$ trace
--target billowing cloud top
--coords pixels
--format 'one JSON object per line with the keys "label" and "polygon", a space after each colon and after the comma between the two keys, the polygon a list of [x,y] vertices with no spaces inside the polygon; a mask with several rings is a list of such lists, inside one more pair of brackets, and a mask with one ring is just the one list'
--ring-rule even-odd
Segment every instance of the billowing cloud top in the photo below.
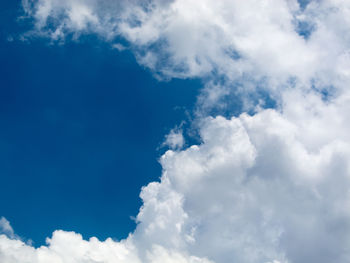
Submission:
{"label": "billowing cloud top", "polygon": [[[0,262],[53,263],[141,262],[158,263],[229,263],[307,263],[350,262],[350,91],[350,2],[334,0],[313,1],[301,7],[297,1],[225,1],[166,0],[142,1],[49,0],[27,1],[22,3],[26,12],[34,23],[34,29],[25,36],[38,35],[56,41],[71,41],[83,34],[97,34],[113,45],[121,38],[127,40],[128,46],[121,46],[132,50],[140,63],[148,67],[160,78],[187,77],[202,77],[206,85],[198,101],[203,112],[208,107],[220,108],[223,99],[233,94],[243,96],[249,110],[254,109],[254,114],[243,113],[230,119],[220,116],[212,117],[201,114],[198,122],[202,143],[180,150],[184,143],[182,134],[172,133],[167,137],[169,145],[173,144],[174,150],[167,151],[161,158],[163,172],[160,182],[152,182],[141,190],[143,204],[137,217],[137,229],[126,239],[118,242],[111,239],[102,242],[94,238],[86,241],[78,234],[72,232],[56,231],[45,246],[35,249],[13,236],[0,235]],[[278,103],[276,109],[264,109],[264,101],[253,99],[262,89]]]}

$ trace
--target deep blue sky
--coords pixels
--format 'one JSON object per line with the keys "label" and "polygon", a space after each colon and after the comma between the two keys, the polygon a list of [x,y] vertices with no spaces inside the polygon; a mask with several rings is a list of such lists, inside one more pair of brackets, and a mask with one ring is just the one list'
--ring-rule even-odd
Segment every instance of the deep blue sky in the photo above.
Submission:
{"label": "deep blue sky", "polygon": [[19,9],[19,1],[7,0],[0,3],[0,165],[0,216],[4,216],[10,221],[18,235],[32,239],[36,246],[44,243],[45,238],[57,229],[72,230],[81,233],[85,237],[96,236],[102,239],[109,237],[122,238],[134,229],[134,222],[129,218],[136,215],[141,204],[139,197],[140,188],[149,182],[158,179],[161,174],[161,167],[156,160],[165,149],[157,150],[169,130],[186,118],[184,108],[192,109],[200,84],[198,80],[175,80],[168,82],[159,82],[152,77],[151,73],[138,65],[129,51],[120,53],[95,39],[86,38],[79,43],[68,43],[64,45],[50,45],[44,40],[34,40],[28,43],[17,41],[7,42],[8,35],[17,35],[27,27],[16,22]]}

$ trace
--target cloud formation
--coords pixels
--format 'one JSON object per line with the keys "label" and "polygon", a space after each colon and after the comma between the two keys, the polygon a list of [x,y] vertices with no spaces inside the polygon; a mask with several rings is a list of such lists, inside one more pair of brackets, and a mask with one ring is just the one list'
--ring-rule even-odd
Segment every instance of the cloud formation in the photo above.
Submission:
{"label": "cloud formation", "polygon": [[[203,143],[181,151],[167,151],[160,160],[164,170],[160,182],[153,182],[142,189],[141,196],[143,204],[137,217],[138,225],[134,233],[119,243],[110,239],[100,243],[95,237],[85,242],[80,235],[72,232],[55,231],[47,246],[35,249],[19,241],[0,236],[0,258],[2,262],[123,262],[234,262],[242,263],[276,262],[348,262],[350,258],[350,175],[349,171],[350,153],[349,126],[345,131],[343,124],[349,122],[348,111],[349,99],[336,101],[337,106],[324,104],[319,95],[314,95],[314,107],[308,109],[309,105],[301,103],[296,111],[294,103],[285,107],[284,115],[272,109],[264,110],[252,116],[246,114],[230,119],[220,117],[204,119],[200,131]],[[298,94],[291,93],[291,102],[302,99]]]}
{"label": "cloud formation", "polygon": [[212,73],[223,74],[228,78],[235,78],[247,74],[285,79],[295,76],[303,80],[313,77],[317,73],[322,73],[334,68],[348,54],[349,28],[349,2],[336,0],[312,1],[303,9],[296,0],[283,1],[279,0],[261,2],[256,0],[243,1],[216,1],[206,0],[202,1],[188,0],[119,1],[109,0],[100,1],[92,0],[85,1],[79,0],[64,1],[60,0],[23,0],[24,11],[33,19],[35,33],[56,40],[63,40],[73,35],[75,38],[82,34],[94,33],[111,42],[116,41],[116,37],[122,37],[128,40],[140,62],[166,77],[185,77],[204,76]]}
{"label": "cloud formation", "polygon": [[306,90],[315,89],[328,94],[346,88],[350,69],[349,50],[350,4],[346,1],[334,0],[312,1],[303,1],[302,5],[296,0],[250,1],[226,0],[218,1],[206,0],[202,1],[188,0],[117,1],[111,0],[72,0],[68,1],[54,0],[22,0],[25,13],[33,24],[33,30],[24,35],[28,38],[35,36],[45,37],[55,42],[78,40],[81,35],[93,34],[110,43],[112,47],[122,47],[131,50],[135,55],[139,63],[151,70],[155,76],[161,79],[202,77],[206,87],[198,101],[199,113],[206,115],[213,108],[232,108],[226,98],[230,95],[239,98],[243,110],[252,111],[261,98],[258,91],[263,91],[279,103],[284,89],[291,86]]}
{"label": "cloud formation", "polygon": [[[179,78],[201,77],[206,84],[202,94],[198,101],[202,109],[213,107],[220,108],[229,94],[250,93],[251,97],[243,97],[247,109],[254,109],[254,114],[242,113],[231,118],[203,116],[197,121],[202,143],[179,151],[184,144],[182,135],[171,132],[167,138],[169,145],[176,149],[167,151],[160,159],[163,169],[160,181],[149,184],[140,191],[143,204],[137,217],[138,225],[126,240],[118,241],[110,239],[103,241],[92,238],[86,242],[78,233],[55,231],[45,246],[36,249],[13,236],[0,235],[0,261],[7,263],[17,262],[34,263],[52,262],[77,263],[118,262],[221,263],[288,263],[333,262],[346,263],[350,261],[350,114],[350,93],[348,89],[350,82],[350,18],[350,3],[338,0],[311,1],[302,7],[297,1],[233,1],[157,0],[151,1],[41,0],[37,1],[23,0],[25,12],[34,20],[34,30],[29,34],[48,37],[54,41],[65,41],[69,38],[78,39],[80,34],[97,34],[113,45],[121,37],[127,40],[139,62],[152,70],[154,74],[162,78]],[[263,89],[278,103],[276,109],[264,109],[264,100],[256,102],[254,96]]]}

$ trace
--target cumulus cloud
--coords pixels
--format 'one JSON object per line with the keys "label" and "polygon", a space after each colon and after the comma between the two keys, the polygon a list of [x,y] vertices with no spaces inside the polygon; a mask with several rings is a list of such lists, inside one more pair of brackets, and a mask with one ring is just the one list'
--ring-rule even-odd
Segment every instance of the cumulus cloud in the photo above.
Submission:
{"label": "cumulus cloud", "polygon": [[294,75],[306,81],[318,72],[323,72],[333,68],[340,59],[347,54],[349,37],[348,29],[349,25],[350,4],[345,1],[312,1],[303,9],[296,0],[280,1],[259,1],[255,0],[243,1],[216,1],[206,0],[202,1],[188,0],[119,1],[109,0],[100,1],[92,0],[85,1],[79,0],[62,1],[58,0],[23,0],[24,11],[33,18],[35,32],[54,39],[63,39],[72,34],[76,35],[94,33],[112,42],[114,37],[122,36],[131,43],[140,62],[157,72],[168,77],[184,77],[203,76],[211,73],[222,74],[229,78],[236,78],[246,74],[287,79]]}
{"label": "cumulus cloud", "polygon": [[[85,242],[79,234],[56,231],[47,246],[35,249],[16,240],[10,240],[3,235],[0,240],[0,259],[4,262],[179,262],[235,262],[239,263],[278,262],[348,262],[350,258],[350,149],[349,128],[349,117],[346,110],[349,106],[349,99],[336,101],[337,106],[324,104],[319,94],[314,94],[314,103],[319,105],[311,108],[302,102],[298,106],[303,108],[295,111],[287,105],[284,114],[272,109],[263,110],[253,116],[246,114],[228,119],[221,117],[203,119],[200,131],[202,144],[192,146],[182,151],[167,151],[160,160],[164,170],[160,182],[153,182],[142,189],[141,196],[143,204],[137,217],[138,226],[132,235],[120,242],[109,239],[101,243],[95,237]],[[292,105],[297,94],[290,94]],[[332,118],[328,115],[331,110],[338,118]],[[310,119],[318,125],[310,124]]]}
{"label": "cumulus cloud", "polygon": [[83,34],[95,34],[120,50],[120,37],[128,42],[128,49],[134,53],[139,63],[149,68],[159,79],[199,77],[205,79],[207,89],[204,89],[199,101],[200,113],[209,112],[219,106],[232,108],[226,98],[228,94],[239,99],[243,110],[252,110],[256,106],[251,97],[258,96],[257,91],[266,91],[275,100],[280,101],[281,92],[287,87],[292,85],[305,90],[315,88],[322,92],[330,93],[346,88],[350,69],[349,49],[350,5],[347,1],[334,0],[312,1],[282,0],[265,1],[251,0],[245,1],[179,0],[125,1],[105,0],[101,1],[93,0],[22,0],[25,13],[33,23],[33,30],[25,34],[27,38],[35,36],[43,36],[55,41],[63,42],[72,38],[76,40]]}
{"label": "cumulus cloud", "polygon": [[[306,104],[297,119],[289,112],[282,115],[274,110],[265,110],[253,116],[243,114],[238,118],[226,119],[222,117],[210,118],[204,122],[201,134],[204,143],[199,146],[193,146],[181,153],[169,152],[163,156],[162,163],[165,170],[163,177],[167,177],[175,189],[185,196],[184,206],[188,219],[188,229],[193,229],[193,243],[188,245],[196,255],[205,255],[217,262],[269,262],[275,260],[282,262],[347,262],[349,258],[350,237],[349,188],[350,179],[349,168],[349,139],[337,133],[341,127],[341,133],[350,130],[342,125],[348,121],[341,108],[337,112],[338,120],[327,120],[328,111],[317,96],[320,106],[308,111]],[[307,115],[320,125],[311,130],[306,124],[309,120]],[[344,101],[344,108],[349,103]]]}
{"label": "cumulus cloud", "polygon": [[[118,262],[261,263],[288,263],[333,262],[346,263],[350,261],[350,112],[349,74],[350,70],[350,3],[338,0],[311,1],[301,6],[297,1],[260,1],[256,0],[236,1],[155,0],[151,1],[42,0],[36,1],[24,0],[23,5],[27,15],[33,19],[34,29],[29,35],[40,35],[56,41],[63,41],[71,38],[78,39],[81,34],[96,34],[113,44],[116,38],[122,37],[127,40],[140,63],[150,68],[156,76],[168,78],[202,77],[206,85],[198,101],[202,113],[197,121],[202,143],[180,150],[184,143],[183,134],[173,131],[165,138],[170,148],[160,159],[164,171],[159,182],[152,182],[143,188],[140,195],[143,204],[137,217],[138,227],[122,242],[109,239],[102,241],[92,238],[86,242],[78,233],[56,231],[44,247],[34,248],[6,233],[0,236],[0,261],[37,263],[48,262],[88,263],[97,262]],[[207,109],[213,107],[220,109],[232,92],[236,95],[250,94],[243,98],[243,108],[250,112],[237,114],[230,118],[205,116]],[[273,109],[264,109],[264,99],[256,95],[263,90],[275,100],[277,106]]]}

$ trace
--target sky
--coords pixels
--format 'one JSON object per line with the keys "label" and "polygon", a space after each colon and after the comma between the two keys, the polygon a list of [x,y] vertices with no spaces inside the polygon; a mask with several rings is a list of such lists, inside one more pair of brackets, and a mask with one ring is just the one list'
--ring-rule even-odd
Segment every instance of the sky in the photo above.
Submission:
{"label": "sky", "polygon": [[1,138],[1,171],[2,189],[0,194],[1,214],[10,220],[19,235],[33,240],[35,245],[44,244],[45,240],[56,228],[79,231],[88,237],[93,235],[105,240],[112,232],[116,238],[126,237],[135,227],[135,223],[130,217],[135,217],[141,204],[139,193],[142,186],[160,177],[161,167],[157,161],[164,149],[162,143],[167,133],[177,125],[186,120],[186,111],[191,111],[201,82],[197,80],[159,82],[145,69],[139,66],[130,52],[119,52],[96,39],[88,38],[82,42],[58,46],[51,46],[45,41],[39,39],[30,43],[6,40],[21,24],[16,21],[21,5],[12,1],[5,1],[1,17],[3,25],[13,25],[2,29],[0,54],[2,63],[1,72],[2,85],[0,98]]}
{"label": "sky", "polygon": [[350,262],[350,91],[350,3],[339,0],[306,1],[286,0],[257,1],[168,0],[132,1],[98,0],[23,0],[1,2],[0,53],[1,62],[0,115],[0,262],[57,263],[311,263],[335,262],[344,263]]}

